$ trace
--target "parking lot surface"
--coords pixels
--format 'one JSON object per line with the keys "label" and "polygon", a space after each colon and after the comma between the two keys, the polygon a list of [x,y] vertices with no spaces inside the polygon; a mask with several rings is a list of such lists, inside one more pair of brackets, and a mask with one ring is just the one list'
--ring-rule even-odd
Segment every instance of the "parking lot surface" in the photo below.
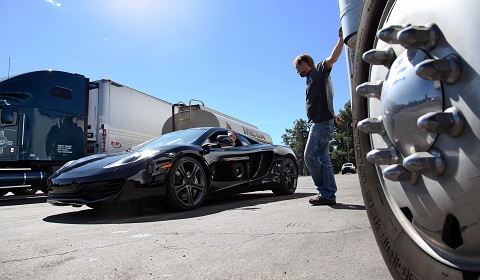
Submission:
{"label": "parking lot surface", "polygon": [[158,208],[153,208],[141,213],[130,213],[127,208],[113,211],[100,211],[87,208],[55,207],[47,204],[45,196],[40,195],[19,199],[7,196],[0,199],[0,279],[392,279],[377,248],[366,213],[357,175],[336,175],[338,188],[336,206],[311,206],[307,201],[316,194],[310,177],[300,177],[296,194],[289,196],[275,196],[269,191],[237,195],[221,199],[210,200],[198,210],[177,213]]}

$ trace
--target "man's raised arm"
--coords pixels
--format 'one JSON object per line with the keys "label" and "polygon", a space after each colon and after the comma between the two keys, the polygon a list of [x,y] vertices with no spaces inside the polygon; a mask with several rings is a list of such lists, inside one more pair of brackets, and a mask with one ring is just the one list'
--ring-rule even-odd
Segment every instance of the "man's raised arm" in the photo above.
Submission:
{"label": "man's raised arm", "polygon": [[343,34],[342,27],[340,27],[338,31],[338,36],[339,36],[338,40],[329,57],[326,58],[326,64],[328,69],[331,69],[333,65],[338,59],[342,51],[343,47]]}

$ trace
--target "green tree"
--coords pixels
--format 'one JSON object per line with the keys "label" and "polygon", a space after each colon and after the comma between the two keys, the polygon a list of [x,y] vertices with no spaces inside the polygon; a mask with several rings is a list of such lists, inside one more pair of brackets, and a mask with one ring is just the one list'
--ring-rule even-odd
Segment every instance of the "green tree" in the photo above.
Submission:
{"label": "green tree", "polygon": [[344,110],[340,110],[338,115],[342,120],[342,124],[340,127],[336,127],[333,135],[330,147],[332,165],[335,173],[339,173],[343,164],[347,162],[354,162],[355,158],[354,155],[353,132],[352,124],[351,103],[349,100],[344,106]]}
{"label": "green tree", "polygon": [[[349,100],[344,106],[344,110],[340,110],[338,115],[342,120],[342,125],[335,128],[331,141],[330,150],[331,159],[334,173],[340,173],[342,164],[348,162],[354,162],[353,130],[352,126],[351,103]],[[298,120],[294,121],[294,129],[285,129],[286,133],[282,135],[283,143],[291,148],[297,157],[297,159],[299,166],[299,175],[310,175],[304,161],[304,152],[308,136],[308,123],[302,119]]]}
{"label": "green tree", "polygon": [[284,144],[292,149],[296,156],[299,167],[299,175],[309,175],[308,170],[304,162],[304,152],[306,144],[308,137],[308,123],[302,119],[294,121],[294,129],[285,129],[286,133],[281,136]]}

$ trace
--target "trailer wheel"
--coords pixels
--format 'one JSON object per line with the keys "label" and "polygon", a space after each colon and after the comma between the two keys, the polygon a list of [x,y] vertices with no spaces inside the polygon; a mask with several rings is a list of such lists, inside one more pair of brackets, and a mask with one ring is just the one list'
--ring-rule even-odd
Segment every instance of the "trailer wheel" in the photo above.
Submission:
{"label": "trailer wheel", "polygon": [[182,211],[193,210],[201,205],[205,199],[207,190],[207,179],[205,171],[201,164],[195,159],[186,155],[185,157],[180,158],[174,162],[168,173],[167,191],[166,198],[168,204],[173,210]]}
{"label": "trailer wheel", "polygon": [[379,248],[394,279],[477,279],[480,275],[480,202],[480,178],[479,174],[480,158],[480,92],[480,61],[476,54],[480,41],[478,34],[480,2],[463,0],[456,1],[373,0],[365,1],[359,28],[353,68],[354,75],[352,101],[353,121],[357,123],[354,136],[358,174],[369,219]]}
{"label": "trailer wheel", "polygon": [[36,188],[25,188],[23,189],[12,189],[11,192],[16,195],[31,195],[37,193],[37,191],[40,189]]}
{"label": "trailer wheel", "polygon": [[298,179],[298,172],[297,167],[293,160],[287,157],[283,160],[280,173],[280,182],[279,187],[272,190],[275,195],[288,195],[292,194],[296,191]]}

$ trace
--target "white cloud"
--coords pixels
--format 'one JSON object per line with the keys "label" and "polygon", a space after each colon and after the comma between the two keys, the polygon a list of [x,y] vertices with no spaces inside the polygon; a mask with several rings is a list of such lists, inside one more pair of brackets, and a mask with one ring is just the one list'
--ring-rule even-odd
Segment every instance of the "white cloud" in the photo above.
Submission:
{"label": "white cloud", "polygon": [[61,7],[62,4],[53,0],[45,0],[45,1],[50,3],[52,5],[57,7]]}

